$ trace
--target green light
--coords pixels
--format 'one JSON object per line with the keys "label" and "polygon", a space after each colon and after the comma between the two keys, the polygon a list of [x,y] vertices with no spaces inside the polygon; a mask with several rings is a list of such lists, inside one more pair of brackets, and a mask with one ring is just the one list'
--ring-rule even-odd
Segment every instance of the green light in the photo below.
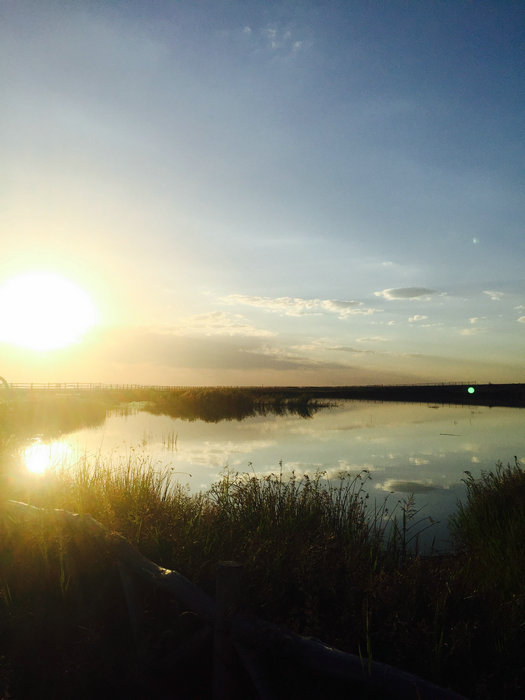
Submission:
{"label": "green light", "polygon": [[467,388],[469,389],[467,390],[469,394],[474,394],[475,392],[475,388],[471,386]]}

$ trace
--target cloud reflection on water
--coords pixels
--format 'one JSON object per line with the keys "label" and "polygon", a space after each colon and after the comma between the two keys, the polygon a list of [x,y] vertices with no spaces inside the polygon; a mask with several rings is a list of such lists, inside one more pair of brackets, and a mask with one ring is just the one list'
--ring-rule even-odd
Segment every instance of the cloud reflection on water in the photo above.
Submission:
{"label": "cloud reflection on water", "polygon": [[[368,490],[380,499],[393,491],[399,494],[415,493],[417,506],[423,506],[425,513],[445,522],[465,491],[461,480],[466,469],[477,475],[482,470],[492,469],[497,461],[512,461],[514,454],[525,454],[524,410],[511,408],[443,406],[437,411],[424,404],[376,403],[350,401],[321,411],[306,420],[298,416],[257,416],[240,421],[223,421],[216,423],[183,420],[141,412],[130,415],[110,415],[103,426],[77,431],[47,446],[32,446],[28,455],[47,454],[55,460],[74,462],[78,454],[95,455],[102,459],[135,449],[137,453],[145,453],[160,467],[168,467],[194,492],[205,489],[218,478],[225,466],[237,471],[265,475],[283,470],[285,475],[295,471],[297,477],[320,470],[330,479],[336,479],[341,472],[357,473],[366,468],[372,479],[367,484]],[[176,448],[166,449],[166,435],[176,436]],[[449,437],[449,433],[461,433],[461,437]]]}

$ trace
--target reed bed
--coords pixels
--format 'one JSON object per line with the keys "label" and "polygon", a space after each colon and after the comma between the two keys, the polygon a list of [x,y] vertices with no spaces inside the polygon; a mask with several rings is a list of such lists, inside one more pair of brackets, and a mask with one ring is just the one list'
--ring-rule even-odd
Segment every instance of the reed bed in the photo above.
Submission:
{"label": "reed bed", "polygon": [[450,523],[451,531],[459,550],[469,552],[472,558],[473,576],[481,577],[486,586],[490,585],[495,594],[506,596],[516,591],[520,586],[525,570],[525,473],[516,456],[512,464],[497,463],[493,471],[483,472],[479,478],[474,478],[470,472],[465,472],[466,476],[464,482],[467,487],[467,496],[465,501],[458,504],[457,512],[452,516]]}
{"label": "reed bed", "polygon": [[[246,609],[301,634],[315,636],[339,648],[400,667],[472,697],[520,697],[525,673],[523,659],[525,596],[523,576],[524,476],[518,461],[475,479],[466,474],[467,496],[452,521],[458,552],[440,556],[420,557],[415,546],[417,532],[426,526],[409,499],[391,509],[388,501],[373,505],[367,495],[368,472],[342,473],[338,480],[327,481],[322,471],[310,476],[284,475],[281,468],[266,476],[228,471],[206,492],[192,496],[170,470],[159,471],[151,461],[133,452],[128,459],[109,464],[85,458],[73,469],[56,469],[43,481],[32,477],[10,483],[3,495],[46,508],[59,508],[90,514],[109,528],[123,534],[148,557],[166,567],[175,568],[213,595],[216,562],[235,559],[245,565]],[[134,664],[128,636],[117,620],[122,603],[114,589],[114,573],[108,552],[81,541],[67,541],[43,523],[40,528],[16,526],[0,517],[0,619],[6,632],[0,642],[0,678],[13,697],[38,697],[42,667],[37,654],[42,650],[54,697],[99,693],[104,686],[137,698],[133,690],[150,684],[153,666]],[[159,621],[164,612],[158,601],[149,601],[148,616]],[[152,632],[150,656],[160,643]]]}
{"label": "reed bed", "polygon": [[101,425],[110,411],[124,415],[137,410],[193,421],[217,422],[225,420],[238,420],[257,415],[276,415],[293,414],[308,418],[321,408],[330,405],[327,400],[316,398],[310,393],[291,389],[276,391],[261,389],[188,387],[177,389],[136,388],[132,389],[95,389],[91,391],[57,391],[4,390],[0,397],[0,462],[12,444],[21,444],[36,435],[52,438],[81,428]]}

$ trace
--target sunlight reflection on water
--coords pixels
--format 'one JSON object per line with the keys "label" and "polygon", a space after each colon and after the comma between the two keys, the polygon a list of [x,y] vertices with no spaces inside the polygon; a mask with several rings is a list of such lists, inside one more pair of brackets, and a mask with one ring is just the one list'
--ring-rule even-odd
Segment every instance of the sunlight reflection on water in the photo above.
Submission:
{"label": "sunlight reflection on water", "polygon": [[278,416],[270,415],[208,423],[199,420],[189,421],[138,411],[120,415],[110,414],[102,425],[75,431],[49,443],[39,439],[23,451],[23,460],[28,470],[41,475],[51,468],[72,467],[84,459],[89,463],[118,464],[119,460],[149,459],[160,469],[169,469],[174,477],[194,493],[209,488],[225,468],[262,475],[279,472],[281,463],[284,474],[295,471],[296,476],[322,469],[328,479],[337,479],[340,472],[356,473],[367,468],[371,478],[366,489],[380,500],[388,495],[393,505],[413,492],[418,507],[443,524],[440,535],[444,537],[448,518],[466,492],[462,480],[465,470],[471,470],[475,477],[482,470],[492,470],[497,460],[512,461],[515,454],[525,464],[525,409],[409,404],[375,403],[350,401],[317,413],[309,419],[291,415]]}
{"label": "sunlight reflection on water", "polygon": [[48,469],[62,465],[69,462],[73,453],[73,449],[67,442],[59,441],[54,441],[50,443],[43,442],[39,437],[33,439],[32,444],[22,451],[22,460],[28,471],[34,474],[39,474],[43,475]]}

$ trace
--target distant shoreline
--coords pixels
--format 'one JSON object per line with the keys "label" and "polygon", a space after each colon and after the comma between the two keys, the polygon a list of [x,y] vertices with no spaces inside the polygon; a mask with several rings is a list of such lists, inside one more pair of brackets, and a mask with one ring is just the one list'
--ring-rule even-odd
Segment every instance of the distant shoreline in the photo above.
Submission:
{"label": "distant shoreline", "polygon": [[399,385],[383,385],[348,387],[316,387],[302,388],[302,391],[311,391],[315,398],[348,399],[383,401],[417,402],[443,404],[477,405],[492,406],[525,407],[525,384],[473,384]]}
{"label": "distant shoreline", "polygon": [[[138,392],[142,391],[167,392],[181,392],[206,390],[220,393],[221,391],[247,393],[256,396],[272,397],[277,396],[288,398],[340,400],[347,399],[389,402],[413,402],[443,404],[525,407],[525,383],[508,383],[504,384],[452,383],[403,385],[328,386],[185,386],[93,383],[58,382],[6,383],[6,391],[52,392],[64,394],[82,392]],[[0,396],[4,391],[0,386]]]}

